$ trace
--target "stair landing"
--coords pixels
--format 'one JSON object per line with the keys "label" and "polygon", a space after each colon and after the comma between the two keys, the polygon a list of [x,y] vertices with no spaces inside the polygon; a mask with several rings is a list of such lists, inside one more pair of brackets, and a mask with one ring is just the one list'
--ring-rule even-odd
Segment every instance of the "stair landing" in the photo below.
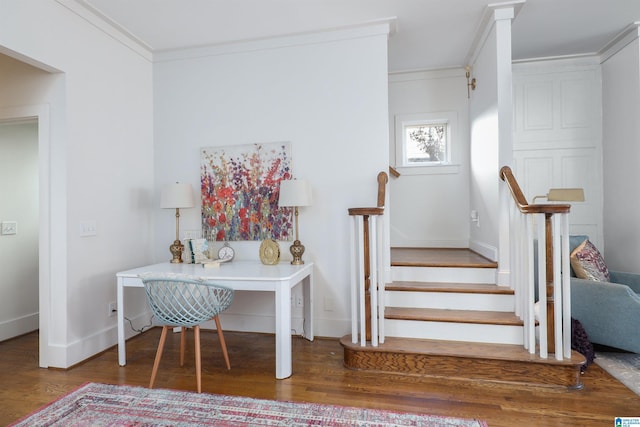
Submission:
{"label": "stair landing", "polygon": [[521,346],[505,344],[494,344],[387,337],[384,343],[376,347],[368,345],[365,348],[351,342],[351,335],[346,335],[340,341],[344,349],[344,364],[347,368],[358,370],[392,372],[462,380],[485,381],[520,385],[574,389],[582,389],[580,368],[585,362],[585,357],[574,351],[572,358],[558,361],[551,355],[546,359],[530,353]]}
{"label": "stair landing", "polygon": [[434,267],[494,268],[497,268],[497,263],[486,258],[466,248],[391,248],[391,266]]}

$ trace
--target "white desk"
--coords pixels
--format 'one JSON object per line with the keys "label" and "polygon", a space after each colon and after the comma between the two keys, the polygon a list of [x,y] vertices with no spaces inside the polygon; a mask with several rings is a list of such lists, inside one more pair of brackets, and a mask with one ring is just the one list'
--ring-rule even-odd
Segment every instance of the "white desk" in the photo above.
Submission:
{"label": "white desk", "polygon": [[126,353],[124,327],[124,287],[144,287],[139,277],[140,273],[177,273],[193,275],[209,279],[238,291],[270,291],[275,293],[276,379],[282,379],[291,376],[292,372],[291,313],[291,289],[302,282],[303,287],[304,309],[304,337],[310,341],[314,340],[313,323],[313,263],[306,263],[302,265],[292,265],[286,262],[275,265],[264,265],[258,261],[234,261],[220,265],[218,268],[204,268],[198,264],[178,264],[164,263],[146,266],[117,273],[117,291],[118,353],[119,365],[126,366]]}

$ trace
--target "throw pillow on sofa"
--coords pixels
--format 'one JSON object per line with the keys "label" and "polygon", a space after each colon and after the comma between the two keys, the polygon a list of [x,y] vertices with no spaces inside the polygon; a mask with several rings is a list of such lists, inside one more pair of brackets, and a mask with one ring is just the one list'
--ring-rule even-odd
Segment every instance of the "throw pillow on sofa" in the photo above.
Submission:
{"label": "throw pillow on sofa", "polygon": [[577,246],[570,255],[570,264],[578,278],[597,281],[610,282],[610,275],[607,267],[601,254],[595,246],[587,239]]}

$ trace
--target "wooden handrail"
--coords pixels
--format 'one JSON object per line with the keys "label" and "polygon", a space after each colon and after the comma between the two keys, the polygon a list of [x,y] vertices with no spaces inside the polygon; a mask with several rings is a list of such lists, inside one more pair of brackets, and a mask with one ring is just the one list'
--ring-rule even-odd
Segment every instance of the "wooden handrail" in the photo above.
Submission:
{"label": "wooden handrail", "polygon": [[377,200],[377,207],[382,208],[385,206],[385,199],[386,185],[388,182],[388,175],[384,172],[380,172],[377,176],[378,187]]}
{"label": "wooden handrail", "polygon": [[554,281],[553,258],[553,239],[552,216],[555,214],[569,214],[571,205],[567,204],[529,204],[514,176],[510,167],[505,166],[500,169],[500,178],[507,184],[517,208],[522,214],[544,214],[545,222],[545,258],[546,288],[547,299],[546,303],[547,309],[547,345],[550,352],[555,352],[554,334],[555,322],[553,314],[555,302],[553,282]]}
{"label": "wooden handrail", "polygon": [[401,174],[400,173],[397,169],[391,166],[389,166],[389,172],[392,176],[396,178],[400,177]]}
{"label": "wooden handrail", "polygon": [[507,185],[511,193],[515,203],[519,211],[525,214],[534,214],[538,213],[551,214],[569,213],[571,205],[567,204],[529,204],[514,176],[510,167],[505,166],[500,169],[500,177]]}

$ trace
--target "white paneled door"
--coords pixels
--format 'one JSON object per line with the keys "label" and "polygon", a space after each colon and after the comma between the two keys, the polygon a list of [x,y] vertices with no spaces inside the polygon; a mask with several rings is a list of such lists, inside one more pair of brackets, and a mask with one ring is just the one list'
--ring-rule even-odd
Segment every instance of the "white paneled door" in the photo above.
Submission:
{"label": "white paneled door", "polygon": [[[571,234],[587,234],[599,248],[603,246],[602,223],[602,121],[601,109],[602,90],[600,64],[596,63],[571,63],[564,61],[549,61],[543,64],[518,64],[514,66],[514,140],[515,174],[530,204],[536,195],[546,195],[550,188],[584,188],[586,201],[582,202],[571,202],[570,227]],[[537,203],[546,203],[546,199],[538,198]]]}

